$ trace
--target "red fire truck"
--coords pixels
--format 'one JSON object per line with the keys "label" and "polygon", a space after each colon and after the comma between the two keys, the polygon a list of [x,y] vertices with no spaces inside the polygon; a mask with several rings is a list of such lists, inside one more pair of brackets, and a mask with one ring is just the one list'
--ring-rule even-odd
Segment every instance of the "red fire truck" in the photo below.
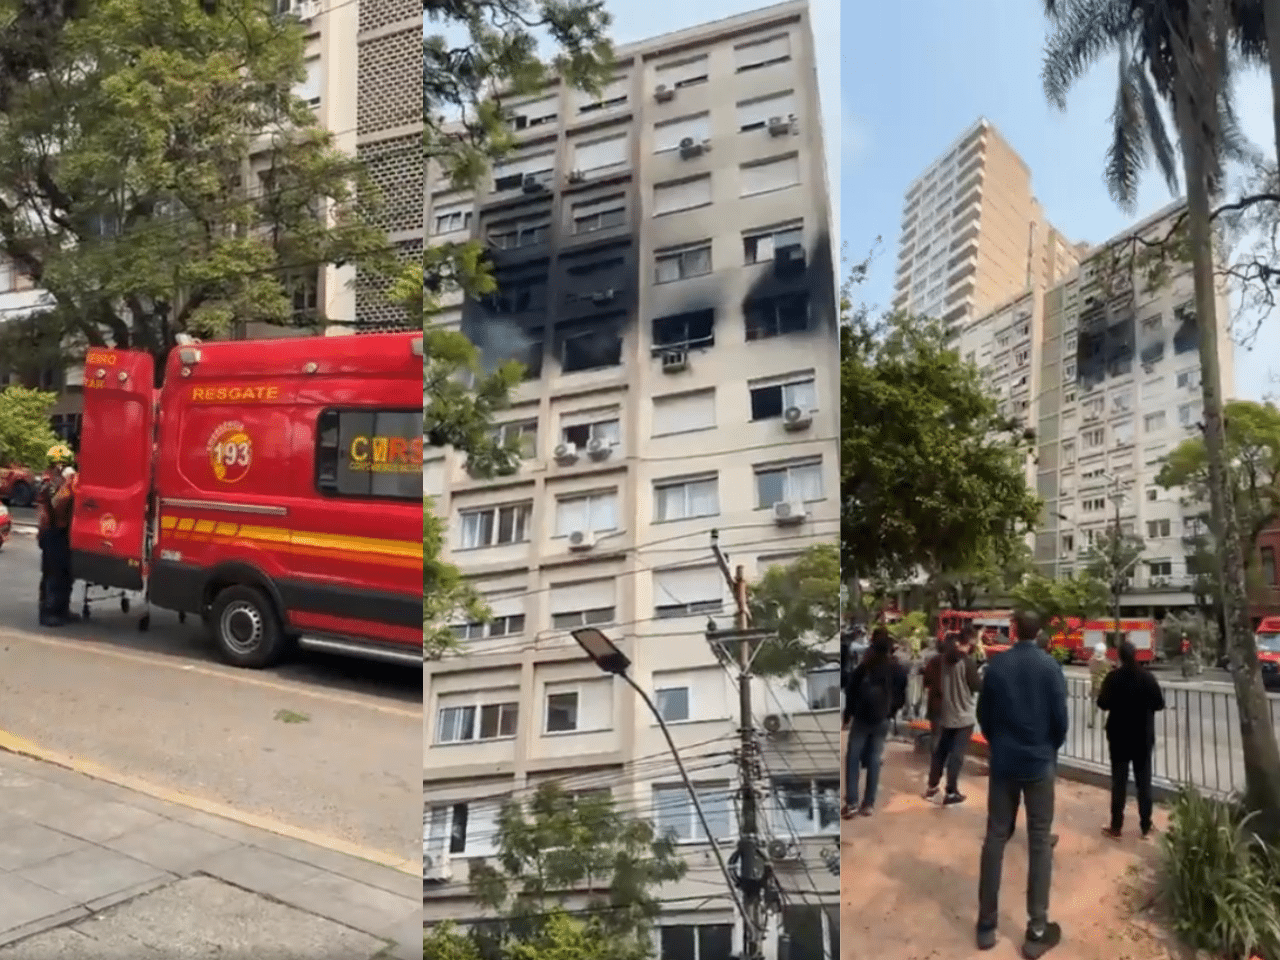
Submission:
{"label": "red fire truck", "polygon": [[182,344],[168,355],[163,388],[155,391],[152,356],[125,350],[91,350],[86,358],[79,486],[72,532],[73,576],[95,586],[144,593],[149,608],[139,627],[147,629],[150,606],[203,617],[223,658],[237,666],[257,668],[277,662],[294,645],[405,663],[419,663],[422,655],[422,334],[399,334]]}
{"label": "red fire truck", "polygon": [[1269,689],[1280,686],[1280,617],[1263,617],[1259,624],[1255,636],[1262,677],[1265,687]]}
{"label": "red fire truck", "polygon": [[[940,637],[949,632],[960,630],[965,623],[971,622],[978,628],[986,654],[991,655],[1007,649],[1011,643],[1013,610],[962,611],[944,610],[940,615]],[[1067,651],[1069,660],[1073,662],[1084,662],[1090,659],[1097,644],[1105,642],[1107,632],[1114,630],[1114,620],[1084,620],[1068,617],[1065,626],[1058,625],[1050,641],[1050,649],[1060,648]],[[1139,662],[1154,660],[1157,643],[1157,625],[1154,620],[1146,619],[1124,620],[1120,621],[1121,629],[1136,648]],[[1115,650],[1109,648],[1108,657],[1113,660],[1119,656]]]}

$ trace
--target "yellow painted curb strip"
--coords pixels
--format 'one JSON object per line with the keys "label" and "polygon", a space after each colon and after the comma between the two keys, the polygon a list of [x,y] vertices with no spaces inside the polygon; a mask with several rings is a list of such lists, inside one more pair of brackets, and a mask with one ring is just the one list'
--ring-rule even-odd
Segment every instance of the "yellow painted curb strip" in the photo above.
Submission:
{"label": "yellow painted curb strip", "polygon": [[207,799],[189,795],[115,771],[88,760],[82,760],[44,748],[32,742],[4,731],[0,731],[0,750],[49,763],[77,773],[143,794],[157,800],[200,812],[249,827],[292,839],[324,849],[363,860],[413,876],[420,875],[421,865],[388,852],[375,850],[269,818],[237,810]]}

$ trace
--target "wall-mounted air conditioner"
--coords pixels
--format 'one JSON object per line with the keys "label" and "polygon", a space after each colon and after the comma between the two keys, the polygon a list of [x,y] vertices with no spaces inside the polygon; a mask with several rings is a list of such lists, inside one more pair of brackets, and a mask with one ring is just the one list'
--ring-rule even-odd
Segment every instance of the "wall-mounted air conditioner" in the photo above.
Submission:
{"label": "wall-mounted air conditioner", "polygon": [[593,549],[596,543],[594,534],[590,531],[572,531],[568,537],[568,542],[569,550],[575,552],[584,552]]}
{"label": "wall-mounted air conditioner", "polygon": [[608,440],[600,438],[593,438],[588,443],[586,448],[588,456],[595,461],[602,461],[607,459],[611,456],[613,449],[613,444]]}
{"label": "wall-mounted air conditioner", "polygon": [[675,95],[675,90],[664,84],[660,84],[655,88],[654,95],[655,100],[660,103],[668,102],[674,99]]}
{"label": "wall-mounted air conditioner", "polygon": [[773,504],[773,514],[774,522],[780,526],[788,526],[800,524],[805,520],[807,514],[804,504],[800,502],[783,501]]}
{"label": "wall-mounted air conditioner", "polygon": [[680,144],[680,154],[683,159],[690,159],[702,155],[706,150],[708,145],[706,141],[698,141],[691,137],[685,137]]}
{"label": "wall-mounted air conditioner", "polygon": [[794,116],[782,117],[784,116],[776,116],[768,118],[767,128],[770,135],[776,137],[790,134],[793,130],[795,122]]}
{"label": "wall-mounted air conditioner", "polygon": [[670,374],[680,373],[688,368],[688,354],[686,350],[669,350],[661,354],[662,369],[663,373]]}
{"label": "wall-mounted air conditioner", "polygon": [[798,406],[792,406],[785,409],[783,416],[784,428],[789,431],[796,432],[808,429],[812,423],[812,413]]}
{"label": "wall-mounted air conditioner", "polygon": [[539,177],[533,174],[527,174],[523,177],[522,184],[522,189],[525,194],[535,194],[543,192],[546,188],[545,185]]}
{"label": "wall-mounted air conditioner", "polygon": [[586,178],[585,173],[580,170],[573,170],[569,172],[567,179],[569,183],[576,184],[585,182]]}
{"label": "wall-mounted air conditioner", "polygon": [[579,453],[575,444],[567,442],[557,445],[554,450],[553,456],[557,463],[566,466],[577,463],[579,459]]}

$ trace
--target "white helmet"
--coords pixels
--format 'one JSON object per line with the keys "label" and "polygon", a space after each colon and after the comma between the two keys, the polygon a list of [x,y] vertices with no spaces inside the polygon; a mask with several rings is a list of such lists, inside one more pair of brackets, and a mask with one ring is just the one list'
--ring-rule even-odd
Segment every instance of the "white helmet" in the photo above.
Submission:
{"label": "white helmet", "polygon": [[1099,657],[1105,657],[1106,653],[1106,647],[1104,643],[1098,643],[1094,649],[1094,653]]}

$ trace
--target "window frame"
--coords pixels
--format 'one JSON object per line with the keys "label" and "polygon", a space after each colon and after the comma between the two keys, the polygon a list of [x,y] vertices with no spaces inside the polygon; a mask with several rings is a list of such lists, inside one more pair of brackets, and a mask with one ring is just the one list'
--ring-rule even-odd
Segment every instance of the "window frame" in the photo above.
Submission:
{"label": "window frame", "polygon": [[[378,414],[414,415],[421,424],[424,411],[416,408],[384,407],[326,406],[318,412],[314,425],[314,437],[311,451],[313,464],[312,483],[313,490],[321,497],[328,501],[347,502],[378,502],[393,503],[418,502],[421,496],[416,487],[413,493],[395,494],[369,494],[365,495],[344,493],[337,489],[341,460],[344,454],[339,441],[342,435],[341,416],[346,413],[374,415],[374,428],[376,428]],[[332,449],[332,458],[334,469],[334,489],[328,490],[321,485],[321,472],[329,458],[322,456],[322,440],[325,416],[336,416],[335,426],[339,440]],[[424,472],[425,458],[419,453],[419,488]],[[420,432],[418,437],[419,451],[423,451],[425,444]],[[410,449],[414,446],[411,438]]]}
{"label": "window frame", "polygon": [[[469,551],[514,546],[531,541],[531,529],[533,513],[533,500],[506,502],[471,508],[463,508],[458,511],[459,525],[459,550]],[[496,533],[500,528],[500,512],[505,509],[523,510],[524,518],[521,524],[525,536],[521,539],[506,541],[494,541],[473,546],[464,545],[465,524],[467,516],[491,512],[494,516],[492,530]]]}
{"label": "window frame", "polygon": [[[470,744],[515,739],[519,732],[519,700],[490,703],[478,701],[441,706],[437,704],[433,742],[432,746],[446,746],[460,744]],[[441,733],[445,725],[443,721],[446,711],[458,711],[469,710],[473,711],[470,725],[473,736],[447,740],[441,740]],[[481,735],[484,721],[484,711],[490,708],[496,709],[496,728],[498,732],[494,736],[486,737]],[[511,733],[502,733],[503,719],[509,715],[513,717]]]}

